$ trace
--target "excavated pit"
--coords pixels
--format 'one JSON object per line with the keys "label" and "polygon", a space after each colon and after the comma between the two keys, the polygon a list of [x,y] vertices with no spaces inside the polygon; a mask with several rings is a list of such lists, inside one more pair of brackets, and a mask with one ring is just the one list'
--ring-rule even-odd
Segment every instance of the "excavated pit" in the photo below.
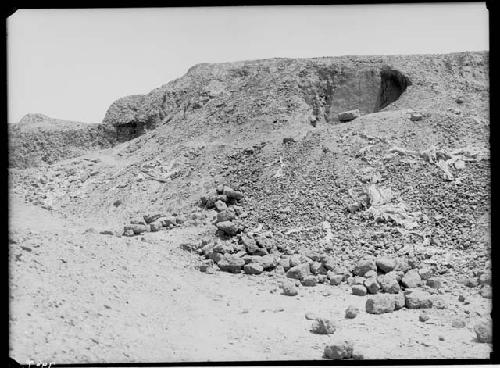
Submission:
{"label": "excavated pit", "polygon": [[381,68],[348,69],[340,70],[318,71],[319,83],[315,86],[305,89],[305,99],[313,108],[313,114],[329,122],[338,122],[338,113],[358,108],[362,114],[377,112],[399,99],[411,82],[408,77],[399,71],[386,66]]}

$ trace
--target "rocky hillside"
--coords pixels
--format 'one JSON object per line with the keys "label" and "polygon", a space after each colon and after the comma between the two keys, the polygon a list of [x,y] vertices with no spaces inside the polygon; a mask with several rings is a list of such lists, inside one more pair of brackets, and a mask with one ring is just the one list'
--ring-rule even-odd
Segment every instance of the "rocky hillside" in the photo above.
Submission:
{"label": "rocky hillside", "polygon": [[[222,271],[296,279],[289,284],[282,282],[285,295],[297,295],[296,286],[348,286],[353,295],[381,294],[365,305],[367,313],[391,313],[402,308],[444,309],[440,296],[457,291],[467,294],[482,299],[491,299],[490,246],[490,173],[488,52],[468,52],[444,55],[380,56],[350,56],[307,59],[274,59],[194,66],[183,76],[144,95],[124,96],[112,104],[97,129],[97,141],[114,147],[104,150],[97,149],[41,168],[12,169],[10,177],[14,195],[81,224],[98,221],[100,234],[132,241],[197,230],[198,239],[173,245],[196,253],[202,272]],[[58,130],[47,134],[47,140],[64,133]],[[36,152],[52,151],[39,145]],[[490,313],[484,308],[481,318]]]}
{"label": "rocky hillside", "polygon": [[9,167],[22,168],[51,164],[62,159],[77,157],[91,150],[109,147],[113,140],[113,136],[104,134],[99,124],[89,124],[51,118],[42,114],[27,114],[17,123],[9,125],[9,142],[10,148]]}
{"label": "rocky hillside", "polygon": [[[245,192],[248,227],[262,224],[276,232],[276,238],[293,248],[308,248],[324,236],[323,221],[331,222],[336,251],[345,250],[361,253],[389,247],[405,251],[416,243],[454,249],[475,249],[485,242],[481,230],[489,217],[489,177],[488,53],[459,53],[446,55],[317,58],[313,59],[275,59],[222,64],[201,64],[190,69],[186,75],[143,96],[132,96],[119,99],[108,109],[101,130],[114,132],[121,142],[105,160],[82,158],[52,166],[51,171],[15,173],[32,185],[18,188],[31,200],[60,208],[75,215],[99,215],[111,221],[123,222],[138,213],[189,211],[219,184],[227,184]],[[368,209],[367,194],[370,185],[377,189],[384,188],[392,192],[385,202],[401,207],[399,214],[415,225],[408,230],[391,220],[375,221]],[[357,108],[362,116],[348,122],[338,122],[338,112]]]}

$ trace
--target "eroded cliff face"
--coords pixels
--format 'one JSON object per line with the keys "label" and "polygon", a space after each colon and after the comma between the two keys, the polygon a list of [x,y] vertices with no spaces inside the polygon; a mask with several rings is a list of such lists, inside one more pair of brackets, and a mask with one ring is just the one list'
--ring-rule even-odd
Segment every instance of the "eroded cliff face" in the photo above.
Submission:
{"label": "eroded cliff face", "polygon": [[[242,124],[266,117],[270,122],[287,120],[286,115],[303,114],[331,123],[338,123],[337,113],[358,108],[363,115],[390,108],[398,101],[397,108],[414,108],[410,102],[417,100],[432,106],[434,90],[456,89],[457,76],[466,79],[472,77],[481,83],[488,78],[484,71],[488,61],[486,53],[459,53],[446,55],[384,56],[342,57],[306,59],[274,59],[215,64],[200,64],[193,67],[182,77],[158,88],[145,95],[125,97],[118,100],[110,107],[102,124],[115,131],[116,139],[120,142],[138,137],[146,131],[163,124],[181,123],[198,119],[218,120],[220,124]],[[408,99],[400,99],[409,94]]]}
{"label": "eroded cliff face", "polygon": [[[143,95],[134,95],[120,98],[109,107],[101,124],[90,131],[86,128],[72,129],[87,137],[80,140],[83,145],[98,147],[110,146],[135,139],[160,126],[169,126],[176,133],[165,139],[171,144],[196,137],[211,140],[233,131],[233,137],[238,137],[238,132],[257,137],[261,134],[271,135],[279,129],[300,130],[311,121],[321,121],[331,124],[338,124],[337,113],[358,108],[363,115],[386,110],[409,109],[427,109],[441,111],[444,105],[440,101],[447,95],[459,94],[465,89],[472,89],[484,97],[476,103],[488,104],[488,54],[484,52],[464,53],[442,55],[380,56],[351,56],[305,59],[273,59],[214,64],[198,64],[189,69],[185,75]],[[51,150],[67,151],[66,147],[72,147],[72,135],[67,133],[56,133],[67,138],[55,140],[49,137],[39,139],[42,146],[46,141]],[[24,160],[24,148],[18,148],[12,152],[18,162]],[[15,143],[12,147],[28,146],[26,153],[36,156],[30,143]],[[35,140],[24,136],[17,141]],[[57,154],[50,157],[66,157],[66,154]],[[18,137],[14,131],[11,137]]]}

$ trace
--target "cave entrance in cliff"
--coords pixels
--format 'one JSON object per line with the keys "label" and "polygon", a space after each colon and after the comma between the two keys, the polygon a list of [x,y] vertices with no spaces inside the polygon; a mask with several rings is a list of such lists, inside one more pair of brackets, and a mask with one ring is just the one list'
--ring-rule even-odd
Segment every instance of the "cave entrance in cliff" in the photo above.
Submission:
{"label": "cave entrance in cliff", "polygon": [[401,95],[412,82],[403,74],[397,70],[393,69],[382,69],[380,72],[380,86],[379,93],[376,106],[374,112],[379,111],[398,99]]}
{"label": "cave entrance in cliff", "polygon": [[136,122],[127,122],[129,123],[124,123],[116,126],[117,138],[119,141],[123,141],[130,140],[139,136],[143,131],[142,126]]}

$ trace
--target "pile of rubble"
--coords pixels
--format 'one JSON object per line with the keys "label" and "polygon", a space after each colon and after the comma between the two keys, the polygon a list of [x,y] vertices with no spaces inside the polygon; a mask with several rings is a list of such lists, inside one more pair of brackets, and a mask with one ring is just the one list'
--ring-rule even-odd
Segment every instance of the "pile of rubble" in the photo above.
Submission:
{"label": "pile of rubble", "polygon": [[146,232],[154,232],[159,231],[165,229],[170,229],[174,227],[182,225],[185,221],[185,217],[175,214],[169,215],[158,214],[150,215],[146,215],[142,218],[132,219],[128,225],[124,226],[123,235],[126,236],[130,236],[139,235]]}
{"label": "pile of rubble", "polygon": [[[281,244],[271,230],[264,230],[262,226],[248,229],[244,221],[247,215],[243,208],[244,194],[227,186],[220,185],[216,190],[216,194],[202,197],[200,203],[203,208],[217,210],[214,223],[217,229],[216,237],[204,239],[196,244],[183,247],[188,250],[195,252],[204,258],[200,267],[201,272],[213,273],[217,270],[233,273],[243,272],[252,275],[268,272],[289,278],[289,282],[282,285],[283,293],[287,295],[297,295],[299,286],[312,287],[318,284],[328,284],[335,286],[346,284],[350,286],[352,294],[362,296],[371,295],[367,302],[367,313],[388,313],[403,307],[418,308],[443,307],[443,303],[438,294],[442,294],[445,283],[441,276],[442,270],[435,266],[411,257],[374,256],[364,256],[351,266],[341,258],[332,256],[328,251],[322,252],[310,249],[302,252],[292,251]],[[471,287],[480,287],[480,295],[491,299],[491,272],[485,270],[466,280],[465,284]],[[384,196],[373,188],[368,197],[371,206],[379,206]],[[176,225],[173,217],[168,220],[164,218],[150,219],[172,226]]]}

